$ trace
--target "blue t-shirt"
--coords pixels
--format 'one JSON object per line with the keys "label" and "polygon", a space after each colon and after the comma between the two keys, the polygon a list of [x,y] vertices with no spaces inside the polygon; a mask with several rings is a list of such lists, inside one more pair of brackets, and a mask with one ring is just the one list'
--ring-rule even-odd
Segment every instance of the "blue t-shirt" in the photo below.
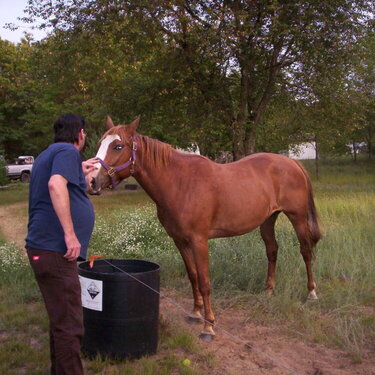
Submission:
{"label": "blue t-shirt", "polygon": [[81,250],[79,260],[86,260],[87,249],[94,225],[94,210],[91,202],[86,194],[86,185],[85,178],[82,168],[82,161],[79,152],[73,144],[67,143],[53,143],[38,156],[33,166],[31,176],[29,198],[29,216],[28,233],[26,239],[26,247],[38,249],[56,251],[60,253],[66,253],[67,250],[64,238],[64,233],[62,227],[53,207],[48,188],[48,181],[52,175],[62,175],[68,182],[67,186],[69,194],[71,215],[76,235],[81,245]]}

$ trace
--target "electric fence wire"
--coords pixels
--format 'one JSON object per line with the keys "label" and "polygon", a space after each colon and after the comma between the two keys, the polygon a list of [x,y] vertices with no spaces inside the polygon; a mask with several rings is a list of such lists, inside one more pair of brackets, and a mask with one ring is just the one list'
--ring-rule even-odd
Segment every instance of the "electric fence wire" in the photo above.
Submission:
{"label": "electric fence wire", "polygon": [[[272,356],[262,351],[256,347],[254,345],[250,344],[240,337],[233,334],[219,325],[215,324],[215,328],[220,330],[230,337],[234,340],[244,345],[250,349],[256,352],[262,356],[265,357],[278,366],[282,368],[295,375],[302,375],[292,368],[284,364]],[[103,259],[101,260],[105,262],[114,268],[125,274],[131,278],[135,280],[146,287],[160,296],[166,299],[181,310],[189,317],[189,312],[181,305],[172,299],[166,296],[162,295],[162,293],[154,289],[134,276],[120,268],[116,266],[107,260]],[[202,321],[210,323],[202,317]]]}

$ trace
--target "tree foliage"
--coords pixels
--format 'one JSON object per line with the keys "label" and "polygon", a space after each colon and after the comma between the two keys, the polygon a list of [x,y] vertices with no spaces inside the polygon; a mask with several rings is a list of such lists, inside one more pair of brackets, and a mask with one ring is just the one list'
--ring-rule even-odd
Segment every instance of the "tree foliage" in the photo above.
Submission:
{"label": "tree foliage", "polygon": [[205,155],[214,156],[221,150],[231,150],[236,160],[255,151],[278,151],[313,136],[321,140],[322,150],[330,152],[356,138],[365,139],[370,146],[374,131],[372,106],[374,99],[373,76],[374,39],[371,27],[372,3],[364,0],[324,2],[316,0],[281,1],[227,0],[116,1],[110,0],[71,0],[67,1],[29,0],[25,20],[29,22],[42,18],[43,26],[52,30],[47,38],[37,43],[27,39],[17,45],[0,40],[1,57],[0,94],[3,103],[0,108],[1,143],[8,157],[21,153],[16,148],[36,154],[50,142],[52,119],[64,112],[77,112],[83,114],[91,125],[93,140],[101,133],[104,117],[110,113],[116,123],[125,123],[142,114],[142,131],[161,140],[183,147],[196,142]]}

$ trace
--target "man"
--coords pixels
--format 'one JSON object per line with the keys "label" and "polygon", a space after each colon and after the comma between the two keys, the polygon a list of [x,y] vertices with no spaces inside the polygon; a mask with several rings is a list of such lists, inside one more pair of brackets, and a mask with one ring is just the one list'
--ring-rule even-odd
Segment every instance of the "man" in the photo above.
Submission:
{"label": "man", "polygon": [[94,213],[92,205],[86,194],[86,183],[85,176],[95,169],[96,160],[92,158],[82,163],[80,154],[86,139],[84,118],[74,114],[64,114],[54,122],[55,142],[40,154],[34,163],[30,181],[28,233],[26,239],[27,254],[44,300],[50,323],[51,375],[83,375],[83,370],[80,355],[80,351],[83,334],[83,315],[81,301],[81,293],[76,260],[85,260],[89,241],[94,225]]}

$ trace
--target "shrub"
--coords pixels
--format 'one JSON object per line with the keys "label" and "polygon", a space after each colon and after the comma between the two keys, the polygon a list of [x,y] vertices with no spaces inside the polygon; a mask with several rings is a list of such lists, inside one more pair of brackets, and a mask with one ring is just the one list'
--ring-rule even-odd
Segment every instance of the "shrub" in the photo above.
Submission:
{"label": "shrub", "polygon": [[6,163],[4,158],[2,156],[1,158],[2,152],[0,149],[0,186],[3,186],[7,184],[8,183],[8,179],[6,176],[6,171],[5,167]]}

